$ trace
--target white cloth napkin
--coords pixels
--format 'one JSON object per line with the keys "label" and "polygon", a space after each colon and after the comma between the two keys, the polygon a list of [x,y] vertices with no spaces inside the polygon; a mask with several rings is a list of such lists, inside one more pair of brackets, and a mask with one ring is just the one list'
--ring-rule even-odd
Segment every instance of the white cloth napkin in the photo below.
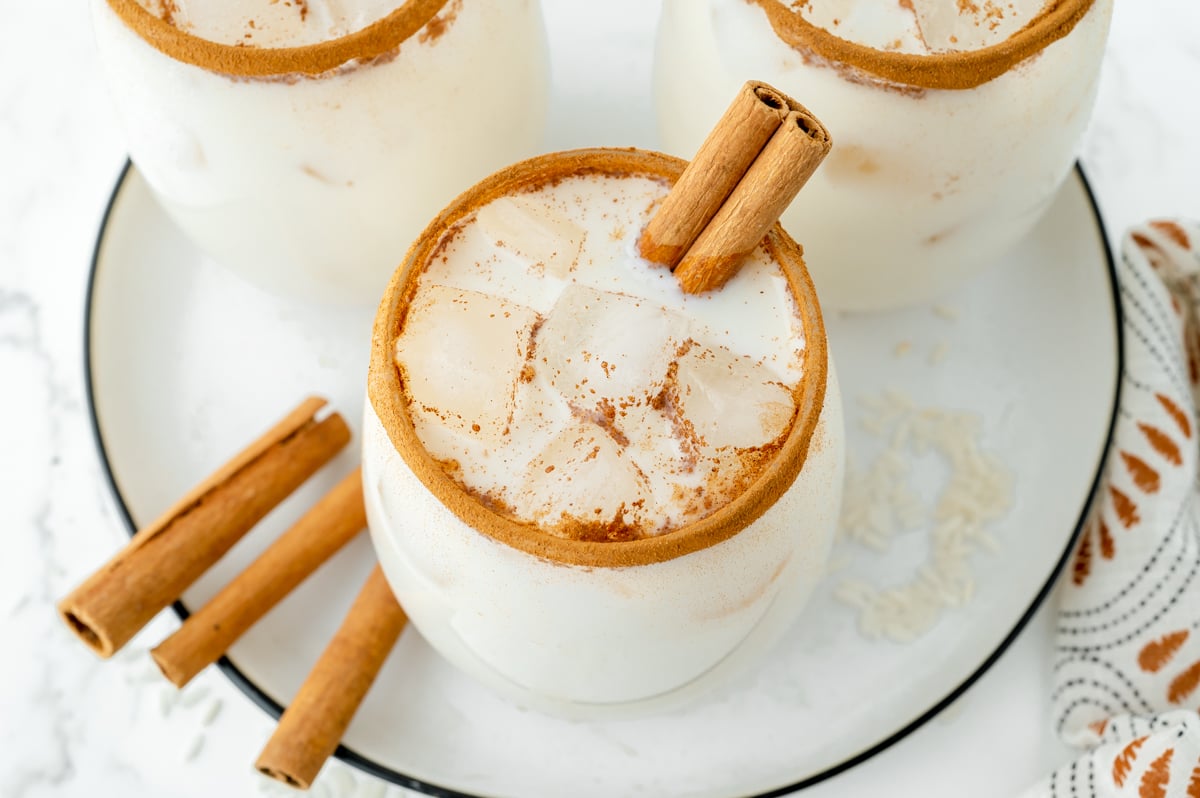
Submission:
{"label": "white cloth napkin", "polygon": [[1054,721],[1064,741],[1088,751],[1078,761],[1057,771],[1026,793],[1031,797],[1078,798],[1200,798],[1200,450],[1197,405],[1200,394],[1200,225],[1159,220],[1134,229],[1127,234],[1117,268],[1123,309],[1124,357],[1120,402],[1112,449],[1061,596],[1054,667]]}

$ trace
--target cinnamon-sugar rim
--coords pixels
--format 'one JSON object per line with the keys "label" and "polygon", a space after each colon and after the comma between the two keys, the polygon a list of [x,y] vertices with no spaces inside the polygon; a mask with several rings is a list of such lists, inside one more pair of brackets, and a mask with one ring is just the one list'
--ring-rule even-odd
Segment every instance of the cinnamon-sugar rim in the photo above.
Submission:
{"label": "cinnamon-sugar rim", "polygon": [[779,0],[754,0],[765,12],[778,37],[795,49],[811,52],[833,63],[848,66],[889,82],[918,88],[959,90],[975,88],[1004,74],[1018,64],[1069,34],[1094,4],[1095,0],[1049,0],[1039,13],[1020,29],[1001,42],[976,50],[925,55],[881,50],[844,39],[810,22]]}
{"label": "cinnamon-sugar rim", "polygon": [[173,59],[212,71],[235,76],[263,78],[296,74],[319,75],[353,61],[368,61],[392,53],[406,40],[423,28],[450,0],[406,0],[401,7],[361,29],[341,37],[303,46],[276,48],[247,47],[220,43],[192,35],[150,12],[136,0],[107,0],[111,9],[127,26],[151,46]]}
{"label": "cinnamon-sugar rim", "polygon": [[541,531],[536,524],[518,522],[482,505],[438,465],[417,437],[392,353],[411,299],[428,260],[437,253],[444,234],[491,200],[553,181],[590,174],[651,177],[673,183],[683,171],[686,161],[643,149],[580,149],[543,155],[516,164],[498,172],[459,196],[426,227],[390,280],[374,323],[368,382],[368,398],[396,450],[412,472],[437,499],[467,525],[504,544],[549,561],[589,567],[627,567],[662,562],[712,546],[731,537],[759,518],[792,484],[803,467],[824,402],[827,373],[827,342],[814,286],[804,264],[801,247],[777,223],[764,240],[769,252],[781,267],[798,305],[805,342],[801,380],[793,392],[798,410],[790,432],[772,461],[745,491],[710,516],[661,535],[625,542],[598,542],[559,538]]}

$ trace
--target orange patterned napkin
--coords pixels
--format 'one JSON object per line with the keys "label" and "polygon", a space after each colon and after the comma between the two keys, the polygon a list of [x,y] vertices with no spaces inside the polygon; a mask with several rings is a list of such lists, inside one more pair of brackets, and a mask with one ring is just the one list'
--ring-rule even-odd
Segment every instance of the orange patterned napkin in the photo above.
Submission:
{"label": "orange patterned napkin", "polygon": [[1055,662],[1054,719],[1062,739],[1090,752],[1033,788],[1028,796],[1077,797],[1200,798],[1200,449],[1196,408],[1200,391],[1200,225],[1160,221],[1136,228],[1126,236],[1118,271],[1124,319],[1124,362],[1118,418],[1110,458],[1061,596]]}

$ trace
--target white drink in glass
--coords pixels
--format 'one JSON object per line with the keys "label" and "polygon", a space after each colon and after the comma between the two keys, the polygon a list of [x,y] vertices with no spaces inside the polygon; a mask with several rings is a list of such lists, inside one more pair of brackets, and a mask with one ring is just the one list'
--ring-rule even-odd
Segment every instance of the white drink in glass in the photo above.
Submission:
{"label": "white drink in glass", "polygon": [[658,35],[655,89],[661,137],[666,150],[687,157],[694,153],[737,85],[750,78],[763,80],[799,97],[826,124],[836,141],[831,154],[780,221],[802,242],[825,307],[869,311],[932,299],[996,260],[1032,228],[1069,172],[1093,105],[1113,0],[1014,0],[1010,2],[809,0],[801,5],[777,0],[664,0]]}
{"label": "white drink in glass", "polygon": [[840,502],[844,446],[840,400],[816,299],[797,246],[777,225],[734,278],[718,291],[687,296],[670,272],[637,256],[636,239],[683,166],[676,158],[635,150],[588,150],[543,156],[503,170],[460,197],[426,229],[391,282],[377,315],[364,426],[364,488],[372,538],[389,581],[416,628],[446,658],[487,685],[525,705],[568,716],[625,715],[685,701],[762,655],[796,617],[823,573]]}
{"label": "white drink in glass", "polygon": [[142,0],[92,0],[101,63],[127,134],[132,159],[178,225],[214,258],[261,285],[286,294],[338,302],[373,303],[416,234],[445,203],[487,173],[538,150],[543,130],[548,81],[545,39],[537,0]]}

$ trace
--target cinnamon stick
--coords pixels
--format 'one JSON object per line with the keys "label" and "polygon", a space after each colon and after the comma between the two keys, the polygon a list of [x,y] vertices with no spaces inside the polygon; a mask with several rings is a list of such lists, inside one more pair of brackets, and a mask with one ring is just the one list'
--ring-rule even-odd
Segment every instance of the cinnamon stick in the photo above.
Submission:
{"label": "cinnamon stick", "polygon": [[258,558],[203,607],[187,619],[176,632],[151,651],[151,655],[165,676],[178,687],[182,687],[204,668],[218,659],[247,630],[321,565],[359,533],[367,525],[362,494],[361,469],[357,469],[336,486]]}
{"label": "cinnamon stick", "polygon": [[817,119],[803,107],[795,104],[783,123],[765,146],[736,187],[690,248],[674,271],[685,293],[698,293],[719,288],[730,279],[795,197],[827,155],[831,147],[829,134]]}
{"label": "cinnamon stick", "polygon": [[109,657],[130,640],[151,618],[177,598],[271,510],[349,442],[350,432],[342,417],[335,413],[320,421],[315,417],[326,401],[311,397],[245,450],[198,485],[156,521],[139,531],[119,553],[57,604],[59,613],[69,628],[100,656]]}
{"label": "cinnamon stick", "polygon": [[256,767],[263,774],[294,787],[308,790],[326,760],[333,752],[407,622],[407,618],[392,594],[380,567],[376,565],[339,629],[308,676],[257,760]]}
{"label": "cinnamon stick", "polygon": [[742,88],[702,145],[639,239],[639,251],[643,258],[674,269],[695,240],[739,182],[759,153],[778,129],[789,109],[788,99],[770,86],[757,82],[748,82]]}

